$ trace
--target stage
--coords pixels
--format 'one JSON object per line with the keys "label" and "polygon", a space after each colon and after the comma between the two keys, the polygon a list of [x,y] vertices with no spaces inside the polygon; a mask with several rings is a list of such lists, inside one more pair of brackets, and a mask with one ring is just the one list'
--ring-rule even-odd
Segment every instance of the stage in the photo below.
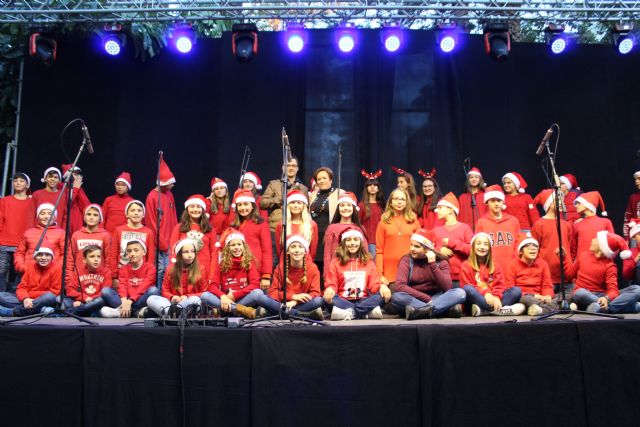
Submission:
{"label": "stage", "polygon": [[63,426],[180,426],[183,414],[181,384],[183,380],[186,405],[186,426],[284,426],[303,425],[336,426],[462,426],[509,425],[636,426],[640,415],[636,399],[640,376],[640,315],[630,315],[624,320],[600,319],[575,314],[572,318],[533,322],[527,316],[426,320],[411,322],[397,319],[327,322],[327,327],[212,328],[194,327],[184,329],[183,375],[180,379],[179,330],[175,327],[144,327],[139,320],[97,319],[99,326],[85,326],[72,319],[47,318],[30,325],[0,326],[0,360],[5,372],[1,396],[3,424]]}

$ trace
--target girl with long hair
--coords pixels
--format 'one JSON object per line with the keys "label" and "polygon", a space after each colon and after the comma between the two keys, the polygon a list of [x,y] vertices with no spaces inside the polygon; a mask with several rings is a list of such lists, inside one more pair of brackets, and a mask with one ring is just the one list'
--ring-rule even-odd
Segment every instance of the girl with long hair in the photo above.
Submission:
{"label": "girl with long hair", "polygon": [[417,193],[415,180],[412,174],[402,169],[395,167],[391,168],[398,174],[397,181],[397,188],[401,189],[407,193],[409,198],[409,208],[418,214],[418,208],[420,204],[420,197]]}
{"label": "girl with long hair", "polygon": [[234,212],[231,208],[230,196],[226,182],[219,178],[215,177],[211,181],[211,193],[208,198],[209,202],[209,211],[210,215],[209,220],[218,236],[229,227],[234,218]]}
{"label": "girl with long hair", "polygon": [[375,233],[385,207],[384,193],[378,178],[383,174],[380,169],[374,173],[368,173],[362,169],[361,173],[366,179],[362,194],[361,200],[358,204],[359,210],[358,215],[363,228],[369,241],[368,248],[371,255],[375,258],[376,250]]}
{"label": "girl with long hair", "polygon": [[504,175],[502,179],[505,196],[505,212],[516,217],[520,224],[520,232],[524,234],[530,232],[534,222],[541,218],[531,196],[525,193],[527,184],[523,177],[517,172],[509,172]]}
{"label": "girl with long hair", "polygon": [[458,220],[470,226],[473,232],[475,232],[475,226],[477,222],[486,212],[487,208],[484,202],[484,190],[486,185],[481,173],[477,167],[472,167],[467,174],[465,186],[465,191],[459,196],[460,210]]}
{"label": "girl with long hair", "polygon": [[[292,190],[287,193],[287,228],[286,233],[287,237],[295,235],[301,235],[309,244],[309,253],[313,259],[315,257],[318,244],[318,226],[311,218],[308,208],[308,201],[306,196],[302,191],[296,190]],[[282,237],[283,226],[282,221],[277,223],[275,232],[276,242],[276,250],[279,258],[281,256],[283,248]]]}
{"label": "girl with long hair", "polygon": [[430,230],[443,224],[443,221],[438,219],[437,214],[435,210],[438,202],[442,196],[439,186],[435,178],[436,171],[434,167],[428,174],[421,169],[419,171],[419,175],[423,177],[421,188],[422,192],[418,208],[420,227]]}

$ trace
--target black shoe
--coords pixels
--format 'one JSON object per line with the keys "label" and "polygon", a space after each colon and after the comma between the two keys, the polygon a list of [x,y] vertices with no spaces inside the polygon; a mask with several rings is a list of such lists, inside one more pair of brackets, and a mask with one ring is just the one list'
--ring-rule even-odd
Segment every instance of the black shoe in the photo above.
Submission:
{"label": "black shoe", "polygon": [[426,306],[422,308],[417,309],[412,306],[408,305],[405,308],[405,316],[406,320],[428,319],[432,318],[432,310],[433,310],[432,306]]}
{"label": "black shoe", "polygon": [[447,317],[452,318],[461,318],[462,314],[462,306],[461,304],[457,304],[453,306],[448,310]]}
{"label": "black shoe", "polygon": [[182,312],[182,308],[177,305],[178,304],[173,303],[169,308],[167,316],[174,319],[179,318]]}

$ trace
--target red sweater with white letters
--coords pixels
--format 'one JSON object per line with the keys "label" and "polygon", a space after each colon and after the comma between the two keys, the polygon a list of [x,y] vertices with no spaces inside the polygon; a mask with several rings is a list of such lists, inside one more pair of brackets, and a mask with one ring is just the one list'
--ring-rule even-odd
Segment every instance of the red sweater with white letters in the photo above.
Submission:
{"label": "red sweater with white letters", "polygon": [[96,271],[91,273],[84,262],[77,266],[77,274],[73,274],[65,278],[66,286],[66,293],[69,298],[84,303],[87,297],[95,298],[100,297],[101,291],[104,288],[110,287],[112,282],[112,273],[106,266],[100,265]]}
{"label": "red sweater with white letters", "polygon": [[156,252],[155,235],[151,229],[145,226],[138,228],[132,228],[126,224],[116,228],[112,241],[108,265],[114,275],[114,279],[118,278],[121,267],[129,263],[126,257],[126,246],[129,241],[134,240],[140,240],[146,244],[147,252],[144,261],[149,263],[155,266],[155,256]]}
{"label": "red sweater with white letters", "polygon": [[517,258],[517,241],[520,229],[520,223],[514,216],[503,213],[501,219],[495,219],[489,211],[478,222],[476,228],[476,232],[484,232],[490,235],[492,243],[492,253],[494,262],[501,265],[502,271],[505,271],[512,259]]}
{"label": "red sweater with white letters", "polygon": [[251,265],[248,271],[241,267],[241,258],[233,258],[231,268],[226,272],[222,272],[217,265],[208,290],[218,297],[228,294],[229,290],[233,292],[234,300],[237,302],[252,291],[259,288],[260,276],[254,264]]}

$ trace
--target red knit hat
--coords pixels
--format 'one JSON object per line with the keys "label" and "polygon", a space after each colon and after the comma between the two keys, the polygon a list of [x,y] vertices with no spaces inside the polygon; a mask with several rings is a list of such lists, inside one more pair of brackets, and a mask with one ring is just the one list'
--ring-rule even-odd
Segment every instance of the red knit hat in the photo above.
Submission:
{"label": "red knit hat", "polygon": [[[73,164],[62,164],[62,177],[65,178],[67,177],[72,165]],[[74,171],[77,172],[81,172],[81,168],[77,166],[75,166]]]}
{"label": "red knit hat", "polygon": [[524,193],[526,188],[527,188],[527,184],[523,177],[518,173],[516,172],[508,172],[510,173],[506,173],[502,178],[502,182],[506,178],[510,179],[514,184],[519,193]]}
{"label": "red knit hat", "polygon": [[637,218],[628,223],[629,231],[629,237],[632,238],[637,234],[640,233],[640,219]]}
{"label": "red knit hat", "polygon": [[472,167],[467,174],[468,175],[475,175],[481,177],[482,177],[481,171],[476,167]]}
{"label": "red knit hat", "polygon": [[542,189],[536,196],[533,200],[533,203],[543,206],[544,211],[547,212],[549,208],[554,201],[555,197],[554,196],[554,191],[551,189]]}
{"label": "red knit hat", "polygon": [[566,185],[567,189],[570,190],[574,188],[577,190],[581,190],[578,186],[577,180],[575,176],[571,174],[565,174],[561,176],[560,175],[559,180]]}
{"label": "red knit hat", "polygon": [[122,172],[116,179],[114,183],[122,182],[126,184],[130,191],[132,187],[131,182],[131,177],[129,173],[127,172]]}
{"label": "red knit hat", "polygon": [[606,229],[598,232],[596,237],[601,251],[608,259],[614,259],[619,254],[622,260],[630,258],[632,254],[628,247],[627,242],[622,237],[615,234],[607,232]]}
{"label": "red knit hat", "polygon": [[162,157],[160,164],[160,170],[158,186],[167,186],[176,182],[175,178],[164,159]]}
{"label": "red knit hat", "polygon": [[255,186],[257,190],[261,190],[262,188],[261,181],[257,174],[254,172],[246,172],[243,177],[243,181],[245,180],[249,180],[254,183]]}
{"label": "red knit hat", "polygon": [[602,216],[607,216],[607,213],[605,209],[605,205],[603,199],[598,191],[590,191],[582,194],[574,200],[574,205],[580,203],[592,212],[596,213],[599,206],[602,211]]}
{"label": "red knit hat", "polygon": [[445,206],[450,208],[453,209],[457,216],[459,213],[459,209],[460,207],[459,202],[456,196],[451,192],[450,192],[445,195],[438,201],[437,206]]}
{"label": "red knit hat", "polygon": [[358,210],[359,212],[359,208],[357,205],[357,198],[355,194],[351,192],[346,191],[342,191],[344,192],[341,192],[337,204],[344,203],[349,203],[353,205],[357,212]]}
{"label": "red knit hat", "polygon": [[309,243],[303,236],[296,234],[294,234],[287,238],[286,245],[286,249],[288,249],[291,244],[295,242],[299,243],[304,247],[306,252],[308,253],[309,251]]}
{"label": "red knit hat", "polygon": [[505,200],[505,196],[503,190],[502,192],[502,187],[496,184],[497,185],[492,185],[486,188],[483,201],[486,203],[491,199],[500,199],[503,203]]}
{"label": "red knit hat", "polygon": [[184,204],[185,210],[188,206],[192,205],[196,205],[200,206],[205,212],[207,209],[207,205],[206,200],[203,195],[198,194],[190,196],[185,202]]}
{"label": "red knit hat", "polygon": [[145,204],[139,200],[132,200],[126,204],[124,212],[125,212],[125,217],[129,208],[132,204],[136,204],[142,207],[143,218],[145,216],[146,212]]}
{"label": "red knit hat", "polygon": [[354,226],[350,226],[343,230],[343,231],[340,236],[340,241],[341,241],[349,237],[358,237],[362,240],[364,240],[364,237],[361,230],[358,228]]}
{"label": "red knit hat", "polygon": [[89,209],[95,209],[98,211],[100,222],[101,224],[103,221],[103,215],[102,210],[100,205],[96,204],[90,204],[84,209],[83,216],[87,213]]}
{"label": "red knit hat", "polygon": [[215,177],[213,177],[211,181],[211,186],[212,192],[215,188],[219,187],[223,187],[228,188],[226,182],[219,178]]}
{"label": "red knit hat", "polygon": [[290,203],[294,201],[299,201],[305,204],[306,205],[308,205],[308,201],[307,197],[304,193],[299,190],[292,190],[287,193],[287,203]]}
{"label": "red knit hat", "polygon": [[250,202],[255,204],[256,202],[252,192],[249,190],[239,189],[235,191],[231,207],[235,208],[236,204],[242,202]]}
{"label": "red knit hat", "polygon": [[412,234],[411,239],[412,240],[416,241],[429,249],[434,249],[435,245],[434,243],[436,239],[435,233],[431,230],[421,228],[417,230]]}
{"label": "red knit hat", "polygon": [[527,233],[525,234],[521,234],[518,241],[517,248],[518,252],[526,245],[530,244],[534,244],[539,247],[539,243],[536,239],[532,237],[531,233]]}

